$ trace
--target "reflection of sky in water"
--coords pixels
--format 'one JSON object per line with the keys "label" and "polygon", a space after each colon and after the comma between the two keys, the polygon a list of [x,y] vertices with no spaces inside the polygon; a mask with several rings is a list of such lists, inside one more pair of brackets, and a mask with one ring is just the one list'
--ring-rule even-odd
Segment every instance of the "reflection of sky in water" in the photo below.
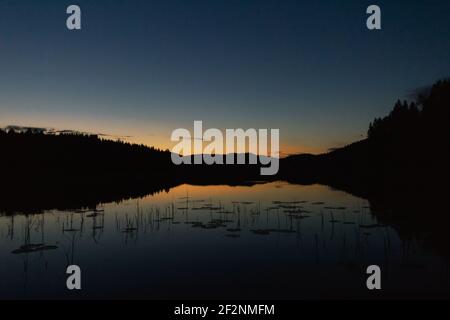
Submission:
{"label": "reflection of sky in water", "polygon": [[[382,286],[388,294],[420,293],[449,291],[447,267],[441,259],[425,251],[415,242],[402,242],[392,228],[379,225],[371,214],[366,201],[327,187],[290,185],[282,181],[250,187],[204,186],[181,185],[166,193],[99,207],[99,212],[48,212],[44,215],[0,217],[0,298],[43,297],[129,298],[291,298],[363,296],[367,294],[365,287],[365,268],[371,264],[381,265],[383,274]],[[69,264],[78,264],[82,269],[82,293],[70,293],[65,288],[65,268]],[[11,254],[25,245],[45,244],[59,248],[27,253]]]}

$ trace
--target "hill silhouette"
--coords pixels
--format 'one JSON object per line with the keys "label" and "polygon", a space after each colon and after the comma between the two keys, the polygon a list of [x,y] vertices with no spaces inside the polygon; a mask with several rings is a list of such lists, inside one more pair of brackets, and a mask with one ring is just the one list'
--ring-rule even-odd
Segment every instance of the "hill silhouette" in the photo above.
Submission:
{"label": "hill silhouette", "polygon": [[[106,139],[100,136],[69,131],[56,132],[40,128],[26,128],[11,126],[0,130],[0,149],[2,153],[0,165],[4,169],[3,182],[0,186],[0,211],[12,213],[17,212],[34,212],[49,209],[77,209],[81,207],[94,207],[98,204],[140,197],[169,189],[182,183],[245,185],[252,184],[247,181],[259,179],[259,166],[251,165],[226,166],[218,165],[185,165],[177,166],[172,163],[171,152],[141,145]],[[250,155],[246,154],[247,161]]]}
{"label": "hill silhouette", "polygon": [[370,124],[366,139],[354,143],[322,155],[295,155],[282,160],[280,167],[282,177],[291,181],[301,181],[309,183],[323,183],[364,196],[384,196],[407,197],[412,194],[428,194],[432,190],[437,193],[435,186],[439,181],[446,182],[449,173],[450,135],[450,80],[439,81],[432,86],[426,96],[421,95],[413,102],[397,101],[389,115],[385,117],[376,119]]}
{"label": "hill silhouette", "polygon": [[391,226],[396,229],[402,239],[415,239],[421,241],[425,246],[450,258],[450,252],[447,226],[450,222],[448,212],[447,193],[450,176],[450,80],[437,81],[424,95],[419,95],[414,102],[397,101],[389,115],[376,119],[370,124],[366,139],[321,155],[295,155],[283,159],[280,164],[280,178],[293,183],[310,184],[317,183],[324,184],[369,200],[372,214],[376,216],[379,222]]}
{"label": "hill silhouette", "polygon": [[0,130],[0,149],[2,153],[0,164],[4,172],[4,181],[0,188],[0,196],[2,210],[8,212],[20,211],[31,212],[43,209],[66,209],[93,206],[100,202],[118,201],[132,197],[140,197],[167,189],[177,184],[167,173],[171,167],[170,152],[127,143],[103,139],[98,136],[75,133],[46,133],[42,130],[10,128],[5,130]]}

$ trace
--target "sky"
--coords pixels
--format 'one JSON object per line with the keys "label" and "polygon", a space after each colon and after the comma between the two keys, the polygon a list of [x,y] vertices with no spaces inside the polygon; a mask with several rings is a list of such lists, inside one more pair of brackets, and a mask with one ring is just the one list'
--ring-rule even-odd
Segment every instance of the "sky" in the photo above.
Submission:
{"label": "sky", "polygon": [[[355,1],[173,0],[156,1],[120,0],[76,1],[54,0],[0,0],[0,126],[16,125],[67,129],[106,134],[165,149],[175,145],[170,140],[171,131],[178,128],[193,130],[193,120],[202,120],[204,128],[255,128],[280,129],[281,154],[309,152],[318,153],[364,138],[370,121],[388,113],[398,98],[406,98],[417,88],[429,85],[441,78],[450,76],[450,0],[410,1]],[[82,30],[70,32],[66,27],[66,8],[72,4],[80,5],[82,13]],[[379,5],[382,13],[382,30],[371,31],[366,28],[366,8],[373,3]]]}

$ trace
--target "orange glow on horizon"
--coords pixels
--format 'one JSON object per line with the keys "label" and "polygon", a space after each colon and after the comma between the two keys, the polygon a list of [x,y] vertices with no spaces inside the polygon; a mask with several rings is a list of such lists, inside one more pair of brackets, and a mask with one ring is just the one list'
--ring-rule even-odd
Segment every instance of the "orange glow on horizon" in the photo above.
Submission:
{"label": "orange glow on horizon", "polygon": [[[171,141],[170,137],[172,130],[176,128],[174,125],[169,125],[162,123],[153,123],[145,124],[133,121],[126,121],[107,119],[97,120],[99,119],[88,119],[60,117],[54,115],[45,117],[36,116],[33,121],[24,121],[7,119],[2,119],[2,123],[0,123],[0,127],[4,127],[10,125],[15,125],[27,127],[34,127],[51,128],[57,130],[70,130],[95,134],[100,134],[103,139],[119,140],[136,144],[141,144],[163,150],[171,150],[178,142]],[[282,135],[280,143],[280,159],[289,155],[305,153],[318,154],[326,151],[327,148],[312,146],[298,145],[292,142],[288,143],[284,142]],[[236,150],[240,153],[245,153],[247,150]],[[204,147],[209,143],[205,142]]]}

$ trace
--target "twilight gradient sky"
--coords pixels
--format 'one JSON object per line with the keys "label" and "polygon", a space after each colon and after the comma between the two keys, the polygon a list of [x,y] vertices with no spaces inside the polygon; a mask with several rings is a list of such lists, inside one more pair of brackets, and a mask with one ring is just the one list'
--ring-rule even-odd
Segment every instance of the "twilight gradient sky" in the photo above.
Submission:
{"label": "twilight gradient sky", "polygon": [[[404,98],[415,89],[450,75],[450,0],[408,1],[353,1],[173,0],[156,1],[120,0],[76,1],[54,0],[0,0],[0,126],[17,125],[70,129],[131,137],[130,141],[166,148],[171,147],[170,132],[179,127],[192,129],[194,120],[203,120],[206,128],[280,128],[282,153],[319,152],[362,138],[373,117],[385,115],[391,108],[397,98]],[[74,32],[66,29],[66,7],[71,4],[79,4],[82,10],[82,30]],[[382,9],[382,31],[366,30],[366,7],[377,3]]]}

